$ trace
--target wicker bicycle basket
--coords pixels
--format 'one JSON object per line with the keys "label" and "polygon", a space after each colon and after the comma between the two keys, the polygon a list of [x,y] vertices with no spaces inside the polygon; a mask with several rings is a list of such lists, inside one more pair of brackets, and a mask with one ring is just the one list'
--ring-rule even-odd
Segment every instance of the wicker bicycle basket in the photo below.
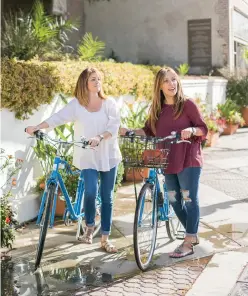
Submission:
{"label": "wicker bicycle basket", "polygon": [[156,137],[136,136],[121,136],[119,140],[120,147],[122,154],[124,167],[133,167],[137,168],[141,167],[156,168],[166,168],[168,164],[168,160],[169,146],[167,142],[160,142],[160,138]]}

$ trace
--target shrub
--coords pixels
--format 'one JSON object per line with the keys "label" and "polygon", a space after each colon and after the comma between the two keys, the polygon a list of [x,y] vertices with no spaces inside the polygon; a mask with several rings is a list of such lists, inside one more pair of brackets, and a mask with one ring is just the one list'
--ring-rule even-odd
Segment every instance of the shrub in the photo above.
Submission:
{"label": "shrub", "polygon": [[38,107],[43,104],[48,104],[52,101],[54,94],[59,88],[59,79],[53,73],[53,68],[49,65],[45,63],[41,65],[36,65],[32,63],[19,62],[5,58],[1,60],[2,72],[2,107],[7,109],[15,113],[16,118],[21,119],[26,119],[30,115],[32,115],[34,110],[37,110]]}
{"label": "shrub", "polygon": [[78,78],[81,72],[88,66],[92,66],[98,68],[104,75],[104,91],[106,95],[117,96],[125,94],[133,94],[137,99],[142,98],[151,99],[152,95],[152,87],[154,78],[154,74],[149,67],[127,63],[97,62],[71,61],[47,62],[43,62],[36,60],[29,62],[19,62],[5,58],[1,61],[2,67],[2,107],[6,108],[15,113],[18,119],[24,119],[31,115],[35,109],[44,104],[50,104],[55,92],[60,92],[68,95],[72,95]]}
{"label": "shrub", "polygon": [[247,76],[245,77],[241,77],[240,79],[233,77],[228,80],[227,89],[227,96],[239,106],[242,107],[248,106],[248,78]]}
{"label": "shrub", "polygon": [[15,236],[14,228],[18,223],[15,218],[15,214],[12,209],[9,203],[9,199],[12,195],[12,188],[16,186],[16,175],[20,169],[23,161],[20,159],[16,159],[11,155],[6,155],[5,151],[1,148],[0,155],[0,175],[1,179],[6,178],[6,180],[0,189],[1,189],[0,201],[1,203],[0,209],[1,219],[1,247],[11,248],[14,240]]}

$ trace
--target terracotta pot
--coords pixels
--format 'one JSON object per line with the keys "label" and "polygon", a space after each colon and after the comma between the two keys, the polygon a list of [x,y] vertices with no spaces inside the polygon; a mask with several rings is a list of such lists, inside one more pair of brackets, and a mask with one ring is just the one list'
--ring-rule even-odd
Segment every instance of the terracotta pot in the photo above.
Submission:
{"label": "terracotta pot", "polygon": [[[58,193],[57,197],[56,204],[55,216],[62,217],[64,213],[65,209],[66,202],[65,201],[60,199],[61,195],[61,193],[60,189],[58,189]],[[45,183],[41,183],[39,186],[40,188],[44,190],[45,188]]]}
{"label": "terracotta pot", "polygon": [[125,177],[126,181],[133,181],[135,177],[135,181],[141,181],[145,178],[148,178],[149,176],[149,168],[134,168],[134,172],[133,173],[133,168],[129,168],[125,170]]}
{"label": "terracotta pot", "polygon": [[243,107],[241,110],[242,115],[244,120],[245,120],[245,126],[248,126],[248,107]]}
{"label": "terracotta pot", "polygon": [[61,195],[61,192],[59,188],[56,202],[56,207],[55,216],[60,217],[62,217],[64,213],[65,209],[66,203],[65,201],[60,199]]}
{"label": "terracotta pot", "polygon": [[40,183],[39,187],[44,190],[45,188],[45,183]]}
{"label": "terracotta pot", "polygon": [[58,217],[62,217],[64,213],[65,209],[65,205],[66,205],[65,201],[64,201],[60,199],[60,195],[58,195],[57,198],[56,204],[56,208],[55,215]]}
{"label": "terracotta pot", "polygon": [[218,132],[210,131],[209,131],[207,135],[206,147],[212,147],[216,146],[217,143],[219,138],[219,134]]}
{"label": "terracotta pot", "polygon": [[237,130],[239,126],[239,124],[226,124],[226,126],[223,131],[223,135],[230,135],[234,134]]}

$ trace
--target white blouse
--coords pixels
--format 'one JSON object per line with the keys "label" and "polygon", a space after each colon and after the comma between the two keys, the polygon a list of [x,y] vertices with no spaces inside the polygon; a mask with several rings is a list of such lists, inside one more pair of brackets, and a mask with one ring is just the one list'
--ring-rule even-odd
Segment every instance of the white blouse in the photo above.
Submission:
{"label": "white blouse", "polygon": [[85,137],[87,139],[97,136],[107,131],[112,134],[112,137],[108,139],[103,139],[95,149],[85,149],[75,146],[74,145],[73,160],[73,165],[79,169],[94,169],[98,171],[108,171],[119,164],[121,161],[121,155],[118,143],[118,132],[120,124],[120,117],[118,108],[115,100],[111,98],[103,100],[102,106],[100,110],[96,112],[89,112],[86,108],[82,106],[76,98],[72,99],[65,107],[46,120],[50,128],[54,128],[57,126],[70,122],[74,122],[74,141],[80,141],[81,137]]}

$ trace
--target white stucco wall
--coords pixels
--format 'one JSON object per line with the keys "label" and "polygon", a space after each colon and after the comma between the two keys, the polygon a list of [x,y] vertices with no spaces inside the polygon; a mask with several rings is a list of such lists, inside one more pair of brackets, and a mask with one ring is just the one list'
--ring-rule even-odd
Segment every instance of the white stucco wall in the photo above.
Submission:
{"label": "white stucco wall", "polygon": [[[14,209],[17,213],[17,217],[19,222],[30,220],[36,217],[37,215],[40,203],[40,196],[33,189],[36,183],[36,179],[41,176],[42,172],[38,161],[35,157],[32,147],[35,143],[35,139],[29,139],[27,134],[24,131],[25,127],[32,125],[37,125],[63,106],[63,103],[58,103],[57,96],[51,105],[44,105],[29,119],[24,121],[15,119],[14,114],[5,109],[1,110],[1,141],[0,148],[5,149],[5,153],[24,160],[22,168],[16,177],[17,177],[17,185],[12,191],[14,196],[10,199]],[[4,182],[4,178],[1,178],[0,184]]]}
{"label": "white stucco wall", "polygon": [[211,77],[207,79],[193,80],[182,80],[182,84],[183,90],[185,94],[186,95],[192,98],[200,98],[204,103],[204,100],[207,104],[209,110],[212,110],[216,108],[218,104],[224,103],[226,99],[226,90],[227,80],[220,78],[211,78]]}
{"label": "white stucco wall", "polygon": [[123,61],[130,61],[136,63],[140,63],[149,62],[155,64],[165,64],[175,66],[181,63],[188,62],[188,44],[187,21],[193,19],[197,19],[212,18],[212,65],[222,65],[225,57],[223,53],[223,47],[228,45],[228,38],[227,33],[223,32],[223,25],[228,27],[228,16],[223,17],[223,5],[222,0],[209,0],[205,1],[193,0],[171,0],[167,1],[161,0],[112,0],[110,1],[102,1],[91,3],[85,2],[85,29],[106,42],[108,54],[113,49],[116,55]]}

